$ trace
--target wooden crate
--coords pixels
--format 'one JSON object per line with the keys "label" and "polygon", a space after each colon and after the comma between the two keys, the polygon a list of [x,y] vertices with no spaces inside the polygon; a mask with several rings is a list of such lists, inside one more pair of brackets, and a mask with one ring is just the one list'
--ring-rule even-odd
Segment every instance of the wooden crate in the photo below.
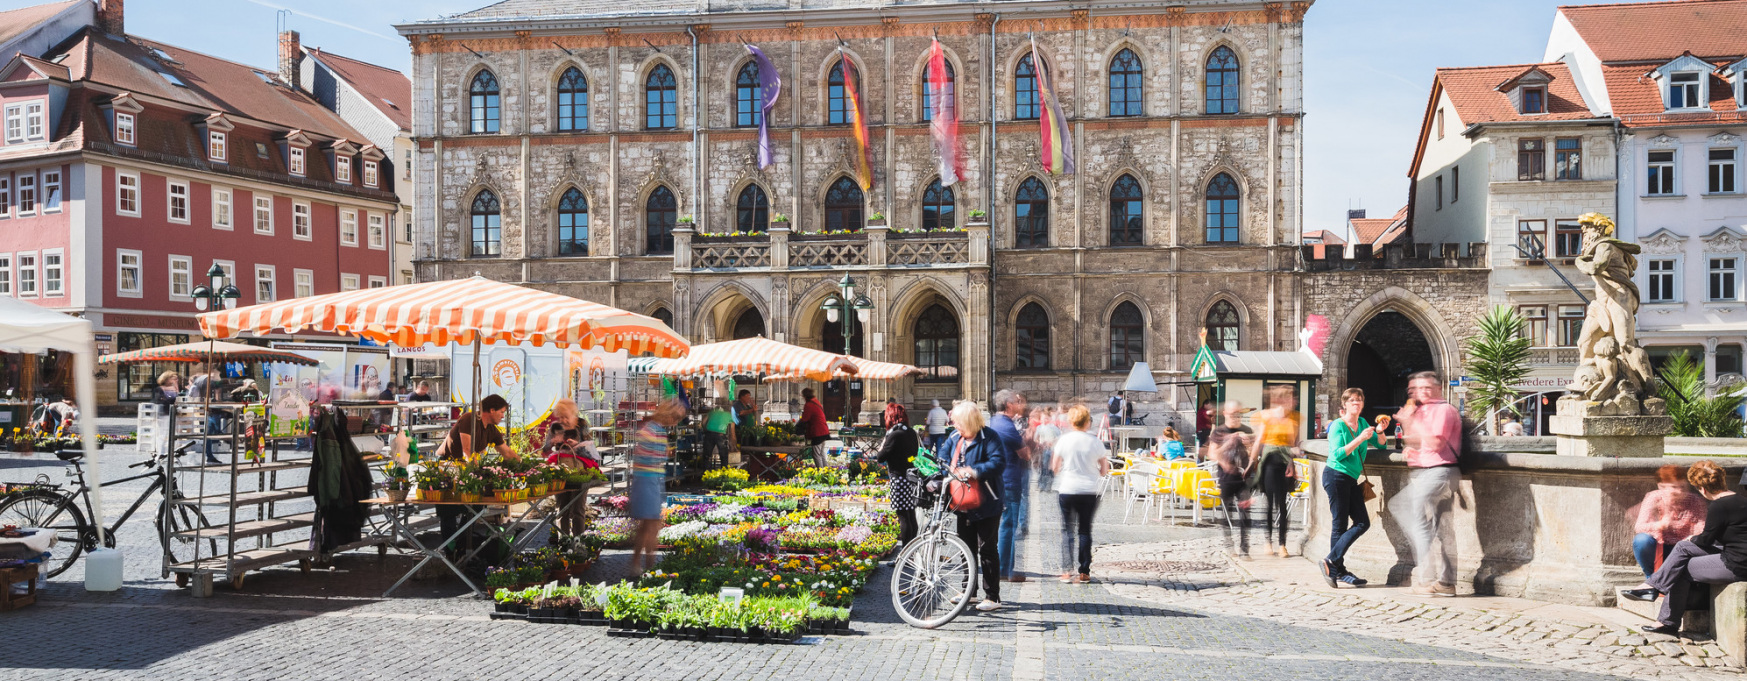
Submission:
{"label": "wooden crate", "polygon": [[[38,567],[34,564],[16,568],[0,569],[0,611],[7,611],[31,605],[36,602],[36,593],[35,580],[38,574]],[[12,587],[18,583],[28,584],[27,593],[20,595],[14,595]]]}

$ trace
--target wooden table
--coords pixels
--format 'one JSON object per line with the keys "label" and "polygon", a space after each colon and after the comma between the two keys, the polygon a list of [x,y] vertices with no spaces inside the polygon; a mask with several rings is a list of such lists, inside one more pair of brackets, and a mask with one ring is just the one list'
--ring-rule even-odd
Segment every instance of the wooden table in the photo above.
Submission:
{"label": "wooden table", "polygon": [[[7,611],[31,605],[36,602],[36,579],[38,575],[38,566],[34,564],[27,564],[21,567],[0,569],[0,611]],[[28,584],[26,593],[14,595],[11,588],[18,583]]]}
{"label": "wooden table", "polygon": [[743,457],[742,465],[752,478],[772,482],[782,479],[780,472],[784,467],[780,462],[800,454],[808,448],[804,446],[743,446],[739,447]]}

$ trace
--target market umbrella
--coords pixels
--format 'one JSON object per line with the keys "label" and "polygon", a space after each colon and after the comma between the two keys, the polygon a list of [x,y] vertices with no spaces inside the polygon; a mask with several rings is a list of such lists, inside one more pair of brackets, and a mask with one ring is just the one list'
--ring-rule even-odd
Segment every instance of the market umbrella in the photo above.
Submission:
{"label": "market umbrella", "polygon": [[783,343],[759,337],[693,346],[686,357],[661,363],[654,371],[662,375],[689,376],[728,374],[755,374],[805,377],[812,380],[827,381],[840,374],[855,374],[860,370],[844,356]]}
{"label": "market umbrella", "polygon": [[[0,297],[0,352],[26,354],[41,354],[51,350],[74,353],[75,357],[75,394],[82,417],[78,421],[82,448],[87,454],[90,468],[88,480],[103,481],[98,452],[97,413],[95,382],[95,348],[91,322],[7,297]],[[98,546],[105,546],[104,533],[103,489],[101,485],[93,485],[91,489],[92,512],[96,527]]]}
{"label": "market umbrella", "polygon": [[263,362],[282,363],[312,366],[320,364],[316,360],[295,352],[245,344],[219,341],[210,341],[158,347],[100,356],[97,360],[99,364],[146,362],[205,362],[210,354],[214,362]]}
{"label": "market umbrella", "polygon": [[[877,361],[851,356],[842,356],[855,371],[847,371],[840,369],[834,374],[833,378],[841,378],[852,375],[863,380],[895,380],[912,375],[919,375],[925,373],[922,369],[911,365]],[[793,373],[765,376],[766,381],[777,381],[800,380],[802,376]]]}

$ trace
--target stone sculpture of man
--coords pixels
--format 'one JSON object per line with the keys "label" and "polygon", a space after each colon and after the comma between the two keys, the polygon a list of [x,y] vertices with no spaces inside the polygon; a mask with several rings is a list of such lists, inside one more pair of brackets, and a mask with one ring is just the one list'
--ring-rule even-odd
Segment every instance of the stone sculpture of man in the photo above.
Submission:
{"label": "stone sculpture of man", "polygon": [[1577,383],[1571,387],[1584,401],[1600,402],[1600,413],[1608,415],[1636,415],[1642,412],[1643,391],[1652,376],[1647,354],[1635,341],[1635,317],[1640,302],[1639,291],[1633,279],[1641,247],[1614,238],[1615,227],[1612,219],[1597,213],[1589,213],[1580,217],[1584,247],[1576,260],[1577,269],[1593,278],[1596,298],[1589,304],[1577,344],[1580,355]]}

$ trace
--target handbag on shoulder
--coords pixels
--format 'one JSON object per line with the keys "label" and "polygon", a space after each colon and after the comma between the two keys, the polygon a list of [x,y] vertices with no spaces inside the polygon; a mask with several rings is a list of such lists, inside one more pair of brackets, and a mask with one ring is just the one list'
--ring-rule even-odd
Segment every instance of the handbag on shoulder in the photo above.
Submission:
{"label": "handbag on shoulder", "polygon": [[[975,511],[985,503],[982,485],[980,481],[974,479],[969,481],[961,480],[955,476],[950,478],[947,485],[948,499],[948,508],[953,511],[962,513]],[[968,443],[961,437],[956,448],[951,469],[956,469],[962,466],[963,456]]]}

